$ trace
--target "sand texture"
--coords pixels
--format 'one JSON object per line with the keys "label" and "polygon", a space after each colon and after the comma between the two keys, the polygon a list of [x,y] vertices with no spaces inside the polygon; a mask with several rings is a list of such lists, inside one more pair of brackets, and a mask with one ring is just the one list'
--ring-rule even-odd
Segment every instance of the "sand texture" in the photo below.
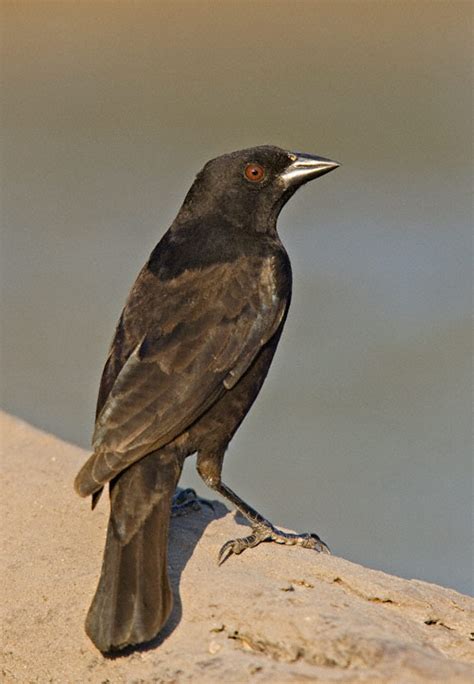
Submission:
{"label": "sand texture", "polygon": [[216,559],[219,548],[227,539],[248,534],[248,528],[222,505],[173,520],[170,542],[170,569],[176,604],[170,622],[156,642],[127,656],[105,659],[90,643],[83,630],[84,618],[98,578],[108,509],[107,496],[92,514],[87,501],[78,499],[72,488],[72,479],[87,453],[2,413],[0,426],[2,435],[2,681],[7,682],[90,682],[104,684],[128,683],[285,682],[472,682],[474,673],[474,600],[449,589],[416,580],[408,581],[331,556],[323,556],[304,549],[265,544],[217,566]]}

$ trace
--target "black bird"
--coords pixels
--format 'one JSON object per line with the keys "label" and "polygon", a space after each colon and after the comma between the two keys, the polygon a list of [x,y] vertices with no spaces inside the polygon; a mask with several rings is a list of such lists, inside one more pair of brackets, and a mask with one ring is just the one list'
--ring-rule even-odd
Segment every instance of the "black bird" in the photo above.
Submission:
{"label": "black bird", "polygon": [[157,635],[171,613],[172,598],[167,571],[167,540],[173,498],[185,458],[197,452],[197,470],[206,484],[229,500],[251,522],[252,532],[248,537],[227,542],[221,550],[219,560],[265,541],[299,545],[320,551],[328,549],[316,534],[287,534],[275,528],[220,480],[225,449],[255,400],[267,373],[284,325],[290,301],[292,282],[290,261],[276,231],[277,215],[298,187],[337,168],[337,163],[325,158],[289,152],[274,146],[261,146],[224,155],[208,162],[197,176],[173,224],[160,241],[134,283],[117,326],[101,380],[93,441],[94,451],[75,479],[75,489],[83,497],[91,495],[94,508],[106,482],[110,487],[111,511],[99,584],[86,620],[86,632],[100,651],[107,652],[148,641]]}

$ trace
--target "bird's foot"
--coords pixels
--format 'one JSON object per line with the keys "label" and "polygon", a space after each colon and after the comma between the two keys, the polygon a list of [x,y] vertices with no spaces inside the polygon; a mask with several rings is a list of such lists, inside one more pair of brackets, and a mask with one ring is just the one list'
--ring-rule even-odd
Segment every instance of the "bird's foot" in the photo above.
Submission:
{"label": "bird's foot", "polygon": [[263,542],[273,542],[288,545],[296,545],[311,549],[321,553],[331,554],[328,546],[314,533],[307,533],[297,534],[284,532],[274,527],[270,523],[264,524],[258,523],[252,527],[252,533],[246,537],[231,540],[225,543],[220,550],[218,557],[219,566],[233,554],[240,554],[246,549],[254,547]]}
{"label": "bird's foot", "polygon": [[194,511],[200,511],[203,505],[209,506],[213,511],[214,509],[212,502],[202,498],[197,495],[194,489],[189,488],[177,490],[173,497],[171,512],[172,517],[182,516]]}

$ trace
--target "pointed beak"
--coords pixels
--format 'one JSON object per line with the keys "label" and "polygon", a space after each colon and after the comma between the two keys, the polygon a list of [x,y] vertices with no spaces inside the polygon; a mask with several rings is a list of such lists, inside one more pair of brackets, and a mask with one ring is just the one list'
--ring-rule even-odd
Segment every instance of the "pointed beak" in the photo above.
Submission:
{"label": "pointed beak", "polygon": [[280,176],[286,187],[297,186],[319,177],[334,170],[340,166],[338,162],[322,157],[298,153],[290,153],[291,163]]}

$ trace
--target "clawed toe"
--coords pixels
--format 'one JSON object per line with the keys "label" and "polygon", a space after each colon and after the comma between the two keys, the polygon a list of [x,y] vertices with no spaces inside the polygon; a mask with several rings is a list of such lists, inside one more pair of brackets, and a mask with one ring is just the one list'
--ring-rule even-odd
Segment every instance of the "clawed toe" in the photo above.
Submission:
{"label": "clawed toe", "polygon": [[220,565],[226,561],[232,554],[241,554],[245,549],[254,547],[263,542],[272,542],[288,545],[297,545],[314,550],[320,553],[330,554],[329,548],[320,538],[317,534],[313,533],[296,534],[294,533],[286,533],[273,527],[271,524],[267,525],[258,525],[253,528],[252,534],[246,537],[231,540],[225,543],[220,550],[218,556],[218,564]]}
{"label": "clawed toe", "polygon": [[305,533],[299,534],[291,533],[287,533],[280,530],[274,529],[271,535],[271,540],[277,543],[288,545],[296,545],[317,551],[319,553],[331,554],[329,548],[320,538],[316,533]]}
{"label": "clawed toe", "polygon": [[218,559],[218,565],[222,565],[233,553],[237,555],[244,551],[264,542],[272,541],[278,544],[285,544],[289,546],[301,546],[305,549],[311,549],[320,553],[331,554],[329,548],[317,534],[312,533],[296,534],[279,530],[269,524],[268,526],[260,525],[254,527],[252,533],[247,537],[243,537],[239,539],[232,539],[225,543],[219,552]]}
{"label": "clawed toe", "polygon": [[331,554],[331,552],[329,548],[324,541],[322,541],[318,535],[314,533],[307,534],[308,537],[308,544],[302,543],[303,548],[310,548],[317,551],[318,553]]}
{"label": "clawed toe", "polygon": [[220,565],[226,561],[232,554],[238,555],[246,549],[256,545],[260,542],[253,533],[247,537],[230,540],[223,545],[220,550],[218,556],[218,565]]}
{"label": "clawed toe", "polygon": [[233,548],[237,540],[230,540],[223,545],[220,550],[218,554],[218,564],[219,566],[225,562],[233,553],[241,553]]}
{"label": "clawed toe", "polygon": [[193,488],[188,488],[176,492],[173,498],[171,513],[173,517],[181,516],[193,511],[200,511],[203,505],[210,507],[214,512],[214,506],[211,502],[198,496]]}

